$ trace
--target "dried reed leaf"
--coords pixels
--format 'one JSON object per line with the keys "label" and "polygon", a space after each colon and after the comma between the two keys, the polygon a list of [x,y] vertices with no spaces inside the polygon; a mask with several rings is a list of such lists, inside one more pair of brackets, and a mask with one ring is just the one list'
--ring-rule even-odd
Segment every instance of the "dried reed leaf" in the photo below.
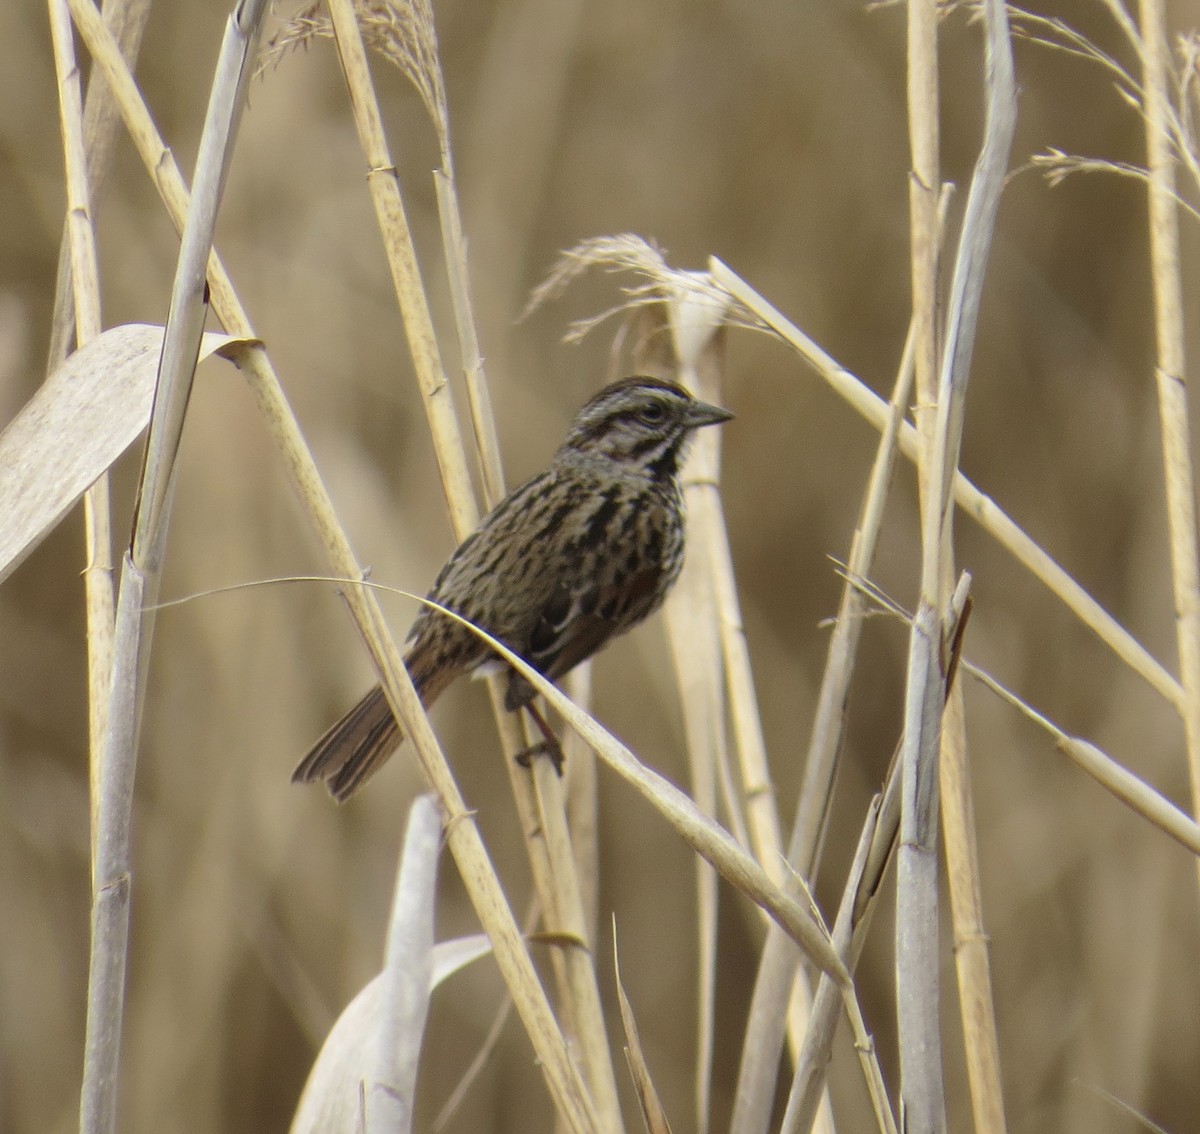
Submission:
{"label": "dried reed leaf", "polygon": [[626,1040],[625,1052],[637,1094],[642,1115],[648,1134],[670,1134],[671,1129],[665,1111],[651,1077],[633,1011],[621,979],[616,944],[616,930],[614,921],[613,931],[614,943],[614,972],[622,1022]]}
{"label": "dried reed leaf", "polygon": [[[161,325],[131,324],[108,329],[58,367],[0,436],[0,513],[7,518],[0,532],[0,578],[1,582],[78,501],[86,489],[120,457],[149,421],[163,333]],[[220,352],[241,339],[211,333],[204,336],[200,358]]]}
{"label": "dried reed leaf", "polygon": [[578,732],[605,762],[644,796],[693,848],[713,865],[724,878],[777,920],[819,968],[833,976],[843,988],[850,980],[832,944],[813,897],[801,879],[792,880],[799,891],[799,899],[781,891],[761,867],[718,823],[700,812],[690,798],[667,779],[638,760],[629,749],[563,694],[557,687],[504,644],[444,607],[437,606],[444,616],[454,619],[487,642],[503,659],[529,681],[571,728]]}
{"label": "dried reed leaf", "polygon": [[441,818],[433,795],[421,795],[412,803],[394,891],[384,970],[365,986],[339,1017],[321,1049],[302,1094],[292,1126],[293,1134],[303,1131],[386,1131],[404,1134],[411,1129],[419,1059],[430,994],[442,979],[492,948],[486,936],[448,943],[440,958],[433,940],[437,864],[441,847]]}
{"label": "dried reed leaf", "polygon": [[[385,1011],[385,973],[381,972],[365,985],[343,1011],[328,1035],[312,1068],[290,1129],[292,1134],[360,1134],[362,1096],[359,1088],[364,1076],[364,1053],[372,1049]],[[491,944],[486,935],[481,934],[436,944],[433,953],[434,966],[430,991],[467,964],[491,953]]]}

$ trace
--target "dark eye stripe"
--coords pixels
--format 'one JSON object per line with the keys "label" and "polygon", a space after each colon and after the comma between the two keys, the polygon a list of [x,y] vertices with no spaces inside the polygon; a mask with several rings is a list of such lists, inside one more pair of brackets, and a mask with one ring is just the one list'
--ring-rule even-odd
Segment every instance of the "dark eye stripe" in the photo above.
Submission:
{"label": "dark eye stripe", "polygon": [[640,458],[666,442],[666,439],[660,435],[654,435],[645,438],[639,441],[629,450],[629,456],[635,459]]}

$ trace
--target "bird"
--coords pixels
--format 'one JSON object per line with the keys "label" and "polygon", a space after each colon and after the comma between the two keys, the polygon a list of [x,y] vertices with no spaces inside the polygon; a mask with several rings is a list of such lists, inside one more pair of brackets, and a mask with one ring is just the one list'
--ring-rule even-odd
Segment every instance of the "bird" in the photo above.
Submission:
{"label": "bird", "polygon": [[[438,574],[427,598],[488,632],[550,680],[556,680],[658,609],[680,574],[685,549],[685,514],[678,473],[695,430],[731,420],[731,412],[697,399],[675,382],[637,375],[605,386],[580,409],[547,469],[510,492],[459,545]],[[561,774],[562,753],[534,705],[535,688],[466,626],[425,605],[411,627],[404,661],[417,693],[426,709],[460,676],[508,670],[505,709],[532,713]],[[292,774],[293,783],[324,781],[335,801],[347,801],[399,746],[404,736],[380,686],[376,686],[320,737]]]}

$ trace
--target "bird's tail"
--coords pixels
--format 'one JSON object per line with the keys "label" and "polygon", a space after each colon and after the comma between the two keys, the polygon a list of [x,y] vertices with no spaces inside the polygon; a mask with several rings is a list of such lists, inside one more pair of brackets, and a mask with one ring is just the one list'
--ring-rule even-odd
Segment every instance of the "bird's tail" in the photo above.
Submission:
{"label": "bird's tail", "polygon": [[292,774],[292,783],[324,781],[331,795],[340,803],[346,801],[391,754],[403,740],[403,735],[380,686],[376,686],[320,737]]}
{"label": "bird's tail", "polygon": [[[293,783],[324,781],[331,795],[339,804],[348,800],[403,742],[405,735],[395,718],[381,687],[377,685],[320,737],[292,774]],[[427,710],[462,670],[455,659],[418,643],[405,660],[415,691]]]}

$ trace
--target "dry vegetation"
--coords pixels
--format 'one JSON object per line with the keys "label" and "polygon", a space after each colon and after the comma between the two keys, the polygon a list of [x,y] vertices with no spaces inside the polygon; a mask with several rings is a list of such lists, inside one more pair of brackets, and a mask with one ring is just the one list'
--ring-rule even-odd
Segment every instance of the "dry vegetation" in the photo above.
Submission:
{"label": "dry vegetation", "polygon": [[[370,36],[379,101],[478,497],[493,498],[499,481],[491,420],[509,485],[543,466],[576,406],[614,371],[669,365],[654,314],[607,321],[574,346],[561,336],[647,279],[592,270],[516,322],[562,250],[601,234],[639,233],[666,250],[662,267],[707,269],[744,304],[697,365],[738,418],[723,431],[719,489],[694,487],[693,561],[719,564],[727,524],[740,616],[724,593],[725,628],[742,618],[765,759],[729,632],[722,680],[708,660],[718,641],[704,586],[598,659],[591,677],[594,714],[642,760],[714,811],[775,878],[797,803],[831,635],[880,437],[845,391],[859,381],[887,401],[902,365],[912,308],[905,6],[447,0],[434,11],[444,87],[434,80],[431,43]],[[213,360],[201,365],[184,435],[162,597],[200,596],[158,612],[134,807],[133,908],[118,1129],[194,1132],[286,1130],[315,1053],[342,1007],[380,967],[403,821],[423,779],[409,749],[345,809],[287,779],[307,745],[371,681],[371,665],[332,583],[299,582],[201,594],[245,582],[331,571],[295,494],[254,378]],[[1144,13],[1070,1],[1017,24],[1018,126],[984,288],[960,468],[1014,523],[1007,529],[976,495],[955,528],[955,564],[973,575],[964,656],[1063,730],[1099,748],[1192,814],[1185,721],[1200,718],[1200,673],[1180,672],[1173,591],[1196,548],[1170,524],[1162,448],[1187,443],[1186,404],[1161,419],[1155,360],[1200,350],[1196,337],[1163,345],[1163,269],[1152,270],[1136,30]],[[1200,1106],[1200,919],[1195,856],[1062,755],[1053,733],[970,675],[959,675],[1006,1128],[1020,1134],[1194,1129]],[[455,541],[442,484],[455,478],[445,421],[435,455],[420,389],[435,363],[411,359],[373,206],[370,178],[334,46],[317,36],[277,57],[253,85],[217,229],[217,247],[288,397],[353,548],[374,581],[421,593]],[[0,1131],[53,1133],[78,1127],[89,945],[89,795],[84,523],[76,508],[0,588]],[[765,920],[744,893],[694,865],[705,831],[664,820],[661,788],[629,764],[616,776],[577,746],[568,783],[573,831],[585,862],[594,817],[598,878],[584,869],[582,901],[627,1129],[641,1124],[625,1060],[612,938],[649,1073],[675,1131],[697,1130],[696,1049],[709,1021],[713,1037],[708,1130],[728,1129]],[[0,423],[12,419],[44,378],[66,195],[54,61],[45,4],[0,3]],[[832,925],[871,796],[881,790],[904,717],[907,628],[884,615],[862,620],[840,765],[811,891]],[[533,925],[535,882],[523,830],[557,831],[523,772],[509,776],[483,687],[449,693],[432,719],[517,918]],[[140,158],[122,130],[96,222],[104,326],[165,320],[178,239]],[[164,140],[189,177],[228,4],[155,4],[135,74]],[[490,958],[453,975],[434,993],[422,1055],[415,1127],[429,1130],[506,1005],[504,983]],[[945,237],[953,250],[982,131],[981,32],[964,7],[940,24],[941,178],[954,183]],[[548,1130],[554,1107],[521,1021],[512,1013],[446,1130]],[[898,1084],[892,868],[854,982],[893,1102]],[[913,463],[899,459],[869,578],[907,609],[920,599],[922,535]],[[486,388],[469,410],[462,329],[431,170],[454,162]],[[943,901],[939,959],[948,1129],[973,1128],[967,1069],[980,1038],[963,1038],[949,902]],[[866,1085],[842,1018],[828,1078],[836,1129],[874,1129]],[[577,1012],[586,976],[559,923],[529,947],[548,989],[570,985]],[[444,856],[435,911],[439,940],[477,933],[480,923],[451,857]],[[136,451],[112,471],[113,543],[124,548],[138,470]],[[1172,92],[1183,147],[1196,106],[1196,56],[1181,52],[1184,82]],[[1179,243],[1185,297],[1197,289],[1197,220],[1185,213]],[[1013,550],[1024,534],[1065,569],[1062,584]],[[733,771],[690,762],[687,748],[723,747],[727,717]],[[1057,594],[1071,579],[1100,604],[1089,624]],[[415,611],[410,599],[379,596],[398,637]],[[1196,205],[1195,157],[1183,150],[1178,193]],[[659,272],[647,248],[628,243],[604,251]],[[465,479],[450,491],[460,528],[474,508]],[[770,1128],[779,1129],[791,1069],[787,1058]],[[946,252],[937,285],[947,295],[953,258]],[[771,792],[744,791],[769,773]]]}

